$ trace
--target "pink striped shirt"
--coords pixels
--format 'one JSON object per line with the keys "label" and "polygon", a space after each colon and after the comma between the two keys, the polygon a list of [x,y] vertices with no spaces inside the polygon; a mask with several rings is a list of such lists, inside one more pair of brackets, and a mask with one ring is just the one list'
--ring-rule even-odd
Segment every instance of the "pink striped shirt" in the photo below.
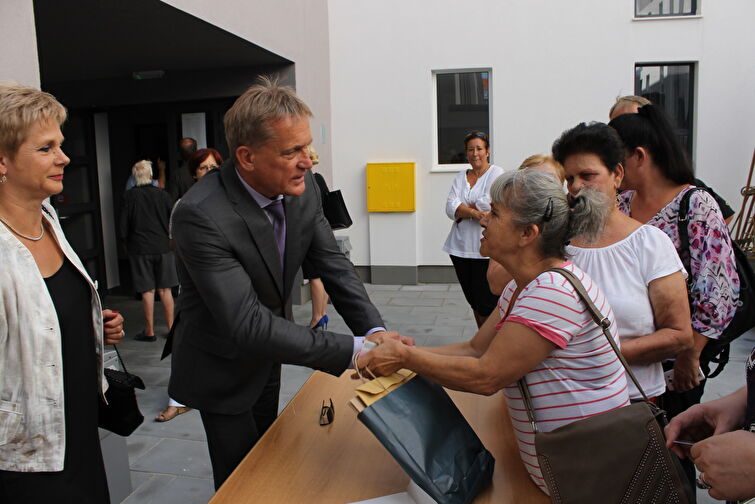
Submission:
{"label": "pink striped shirt", "polygon": [[[624,370],[599,327],[592,319],[587,309],[567,280],[557,273],[546,272],[541,274],[521,291],[510,313],[503,322],[515,322],[527,326],[557,346],[552,353],[525,376],[532,399],[538,430],[547,432],[569,423],[627,405],[629,401]],[[532,479],[543,491],[547,492],[537,458],[532,429],[516,383],[512,383],[504,390],[523,462]],[[618,345],[613,313],[604,296],[592,279],[569,261],[561,266],[571,271],[581,280],[588,294],[604,316],[612,320],[611,333]],[[499,311],[503,319],[516,286],[512,280],[505,288],[499,300]]]}

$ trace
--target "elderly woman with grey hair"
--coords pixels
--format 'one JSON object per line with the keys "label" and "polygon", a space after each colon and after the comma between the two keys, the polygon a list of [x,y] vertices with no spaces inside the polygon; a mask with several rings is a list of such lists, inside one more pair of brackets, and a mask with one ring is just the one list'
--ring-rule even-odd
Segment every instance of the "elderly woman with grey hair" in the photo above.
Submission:
{"label": "elderly woman with grey hair", "polygon": [[[564,243],[576,236],[595,237],[603,228],[608,206],[604,195],[591,189],[582,190],[570,200],[557,179],[549,174],[531,170],[503,173],[491,187],[492,209],[482,220],[481,253],[501,263],[514,276],[501,295],[497,308],[471,340],[435,348],[413,347],[386,340],[370,352],[361,356],[357,365],[379,375],[389,375],[402,368],[410,369],[448,388],[488,395],[504,390],[523,462],[532,479],[542,491],[547,492],[533,443],[534,435],[516,383],[523,377],[530,391],[539,431],[546,432],[580,419],[624,406],[629,403],[624,369],[613,353],[603,350],[607,344],[602,333],[571,284],[560,273],[549,270],[556,267],[567,269],[580,279],[592,300],[612,322],[614,318],[609,304],[595,282],[566,258]],[[618,341],[613,322],[611,330],[613,338]]]}
{"label": "elderly woman with grey hair", "polygon": [[0,503],[61,502],[94,503],[110,502],[98,431],[98,410],[107,387],[103,367],[103,344],[116,344],[123,336],[123,318],[115,311],[103,310],[95,285],[65,236],[55,211],[49,204],[49,197],[63,191],[64,172],[69,159],[62,150],[63,135],[60,128],[66,117],[66,110],[53,96],[30,87],[9,83],[0,83],[0,422]]}

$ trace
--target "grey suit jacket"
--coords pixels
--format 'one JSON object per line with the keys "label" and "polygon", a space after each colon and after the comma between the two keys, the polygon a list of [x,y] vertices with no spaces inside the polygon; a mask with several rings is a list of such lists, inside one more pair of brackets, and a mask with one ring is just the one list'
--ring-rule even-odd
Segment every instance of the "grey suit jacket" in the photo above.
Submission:
{"label": "grey suit jacket", "polygon": [[340,251],[322,211],[318,190],[311,173],[307,173],[304,195],[284,198],[287,231],[285,266],[283,273],[272,225],[266,215],[243,186],[230,162],[220,168],[207,174],[181,200],[173,213],[173,232],[181,289],[172,336],[172,371],[168,394],[175,399],[194,408],[220,414],[236,414],[251,409],[257,400],[273,366],[283,363],[302,365],[339,375],[348,367],[353,349],[353,337],[326,331],[315,331],[293,323],[290,296],[295,275],[306,257],[317,269],[336,308],[356,336],[384,323],[372,304],[352,264]]}

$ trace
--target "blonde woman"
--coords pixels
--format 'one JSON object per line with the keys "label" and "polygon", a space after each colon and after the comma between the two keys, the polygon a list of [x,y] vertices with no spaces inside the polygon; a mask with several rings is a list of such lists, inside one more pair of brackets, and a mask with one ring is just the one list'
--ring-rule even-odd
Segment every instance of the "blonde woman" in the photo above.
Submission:
{"label": "blonde woman", "polygon": [[117,312],[102,309],[95,285],[65,236],[55,211],[47,199],[62,191],[65,168],[69,161],[61,146],[63,139],[61,127],[66,118],[66,110],[53,96],[30,87],[6,83],[0,85],[0,423],[0,502],[70,502],[98,504],[110,501],[98,434],[98,410],[107,386],[103,371],[103,344],[115,344],[123,337],[123,319]]}

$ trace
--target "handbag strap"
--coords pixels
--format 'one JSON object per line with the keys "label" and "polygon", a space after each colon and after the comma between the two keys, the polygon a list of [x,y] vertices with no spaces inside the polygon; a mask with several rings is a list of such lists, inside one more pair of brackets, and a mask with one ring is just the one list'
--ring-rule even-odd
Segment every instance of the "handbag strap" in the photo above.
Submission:
{"label": "handbag strap", "polygon": [[116,353],[119,362],[125,374],[129,376],[132,376],[127,370],[124,362],[118,350],[118,345],[114,343],[113,347]]}
{"label": "handbag strap", "polygon": [[[571,271],[559,267],[546,270],[558,273],[565,277],[571,284],[579,296],[585,304],[593,320],[602,330],[611,347],[627,373],[642,396],[644,401],[651,404],[643,389],[616,344],[608,329],[612,323],[609,318],[603,316],[587,293],[582,283]],[[518,380],[518,386],[534,433],[538,432],[537,425],[535,420],[531,397],[529,391],[525,378]]]}

